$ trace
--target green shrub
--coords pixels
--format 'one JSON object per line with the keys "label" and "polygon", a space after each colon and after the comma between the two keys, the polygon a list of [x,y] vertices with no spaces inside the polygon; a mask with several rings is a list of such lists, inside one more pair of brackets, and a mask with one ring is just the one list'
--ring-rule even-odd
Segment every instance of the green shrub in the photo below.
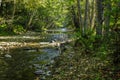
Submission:
{"label": "green shrub", "polygon": [[93,45],[95,41],[96,35],[94,35],[93,31],[89,31],[84,34],[82,35],[81,36],[80,32],[76,33],[76,35],[78,39],[77,45],[78,43],[81,48],[82,46],[82,50],[86,52],[84,53],[91,53],[94,49],[94,45]]}
{"label": "green shrub", "polygon": [[7,24],[0,24],[0,31],[2,32],[6,30],[7,28]]}
{"label": "green shrub", "polygon": [[19,25],[15,25],[13,28],[13,32],[17,34],[20,34],[26,31],[23,27],[24,26]]}

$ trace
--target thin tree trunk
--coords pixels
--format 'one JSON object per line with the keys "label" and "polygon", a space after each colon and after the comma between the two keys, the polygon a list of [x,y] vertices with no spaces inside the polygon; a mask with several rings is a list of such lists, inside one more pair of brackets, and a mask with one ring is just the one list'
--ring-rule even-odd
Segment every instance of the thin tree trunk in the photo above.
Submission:
{"label": "thin tree trunk", "polygon": [[71,6],[72,20],[73,18],[74,25],[76,29],[76,30],[80,28],[80,25],[78,21],[78,18],[75,12],[74,7],[75,6]]}
{"label": "thin tree trunk", "polygon": [[[13,3],[13,10],[11,19],[10,19],[7,21],[6,21],[9,25],[9,26],[8,30],[11,31],[13,31],[13,28],[14,18],[16,10],[16,0],[14,0]],[[12,3],[12,2],[11,1],[11,3]]]}
{"label": "thin tree trunk", "polygon": [[94,28],[95,20],[95,13],[96,15],[95,8],[95,0],[92,0],[91,6],[90,17],[90,24],[89,24],[92,30],[93,26]]}
{"label": "thin tree trunk", "polygon": [[78,19],[80,27],[80,31],[81,29],[83,34],[84,32],[83,23],[81,10],[80,0],[77,0],[77,4],[78,14]]}
{"label": "thin tree trunk", "polygon": [[102,35],[102,29],[103,17],[103,0],[96,0],[97,13],[96,16],[96,34],[98,35]]}
{"label": "thin tree trunk", "polygon": [[83,25],[84,29],[84,33],[87,29],[88,27],[88,8],[89,2],[90,1],[86,0],[85,6],[85,10],[84,19],[84,27]]}
{"label": "thin tree trunk", "polygon": [[36,11],[33,11],[32,15],[30,17],[29,21],[27,25],[27,29],[29,29],[30,26],[36,13],[38,11],[34,10]]}
{"label": "thin tree trunk", "polygon": [[88,8],[88,15],[87,13],[88,17],[87,24],[88,28],[86,29],[91,29],[90,22],[91,14],[91,10],[90,6],[91,6],[90,0],[88,0],[88,5],[89,3]]}
{"label": "thin tree trunk", "polygon": [[3,0],[0,0],[0,6],[1,8],[2,1]]}
{"label": "thin tree trunk", "polygon": [[110,20],[111,10],[111,0],[108,2],[107,1],[106,8],[106,9],[108,13],[106,13],[105,20],[105,35],[108,36],[109,28],[110,24]]}
{"label": "thin tree trunk", "polygon": [[12,16],[12,22],[13,22],[16,10],[16,0],[14,0],[14,4]]}

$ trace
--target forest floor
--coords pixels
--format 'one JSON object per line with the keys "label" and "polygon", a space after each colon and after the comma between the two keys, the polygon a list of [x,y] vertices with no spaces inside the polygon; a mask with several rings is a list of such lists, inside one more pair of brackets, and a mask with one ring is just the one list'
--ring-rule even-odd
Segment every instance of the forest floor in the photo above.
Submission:
{"label": "forest floor", "polygon": [[57,58],[55,59],[55,63],[50,68],[52,72],[52,76],[47,77],[47,80],[120,80],[120,73],[115,74],[109,64],[110,62],[110,58],[103,60],[99,57],[97,57],[94,55],[83,53],[82,53],[83,51],[79,49],[80,50],[70,50],[73,48],[69,48],[71,49],[67,50],[61,55]]}

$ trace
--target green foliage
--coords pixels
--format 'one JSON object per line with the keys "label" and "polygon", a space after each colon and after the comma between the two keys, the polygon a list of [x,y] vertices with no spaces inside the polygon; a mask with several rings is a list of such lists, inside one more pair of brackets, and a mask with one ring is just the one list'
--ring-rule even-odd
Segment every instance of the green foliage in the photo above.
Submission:
{"label": "green foliage", "polygon": [[1,24],[0,27],[0,31],[5,31],[7,28],[7,24]]}
{"label": "green foliage", "polygon": [[7,24],[1,24],[0,27],[0,33],[4,35],[6,34],[6,35],[15,33],[16,34],[20,34],[26,31],[25,30],[23,27],[24,26],[18,25],[12,25],[8,26]]}
{"label": "green foliage", "polygon": [[26,24],[27,24],[28,20],[28,16],[25,16],[28,14],[25,14],[21,16],[16,17],[18,18],[14,20],[16,21],[13,22],[13,25],[20,25],[24,26],[24,29]]}
{"label": "green foliage", "polygon": [[[29,30],[35,30],[35,32],[38,28],[38,30],[43,28],[43,27],[47,29],[47,28],[54,27],[62,27],[65,20],[65,18],[68,12],[67,8],[68,4],[72,2],[73,4],[73,0],[69,1],[70,2],[55,0],[29,0],[31,1],[27,0],[13,0],[11,1],[2,1],[1,8],[0,6],[1,11],[0,16],[5,19],[6,24],[10,24],[11,26],[14,25],[19,25],[17,26],[21,25],[25,27],[22,28]],[[19,30],[13,30],[14,31],[12,32],[19,33],[17,32],[21,30]],[[14,27],[8,27],[11,29],[14,29]],[[8,28],[8,31],[13,31],[12,30],[10,30]]]}
{"label": "green foliage", "polygon": [[15,25],[13,28],[13,32],[17,34],[20,34],[25,32],[25,28],[24,30],[23,26],[19,25]]}
{"label": "green foliage", "polygon": [[95,41],[96,36],[93,31],[90,30],[88,31],[83,35],[80,34],[80,32],[77,32],[78,44],[81,44],[78,46],[82,47],[82,49],[86,52],[84,53],[89,53],[93,52],[94,48],[94,44],[93,44]]}
{"label": "green foliage", "polygon": [[11,30],[9,29],[10,27],[9,28],[8,24],[0,24],[0,35],[14,35],[14,33],[8,30]]}
{"label": "green foliage", "polygon": [[102,59],[100,60],[105,60],[109,54],[109,52],[107,46],[106,47],[105,43],[101,43],[100,47],[98,48],[96,48],[98,49],[94,51],[96,52],[94,55],[100,58]]}

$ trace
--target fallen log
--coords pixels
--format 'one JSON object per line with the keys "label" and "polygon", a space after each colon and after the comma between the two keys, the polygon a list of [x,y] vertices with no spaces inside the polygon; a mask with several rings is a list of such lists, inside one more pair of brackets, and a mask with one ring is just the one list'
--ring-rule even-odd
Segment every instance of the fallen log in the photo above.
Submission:
{"label": "fallen log", "polygon": [[74,41],[74,39],[70,39],[70,40],[59,42],[51,42],[53,43],[49,42],[38,42],[40,43],[36,42],[27,42],[29,43],[23,42],[0,42],[0,50],[4,50],[3,51],[5,50],[19,48],[26,47],[30,47],[31,49],[34,48],[38,48],[51,47],[58,47],[62,44],[66,43],[70,43],[70,42]]}

